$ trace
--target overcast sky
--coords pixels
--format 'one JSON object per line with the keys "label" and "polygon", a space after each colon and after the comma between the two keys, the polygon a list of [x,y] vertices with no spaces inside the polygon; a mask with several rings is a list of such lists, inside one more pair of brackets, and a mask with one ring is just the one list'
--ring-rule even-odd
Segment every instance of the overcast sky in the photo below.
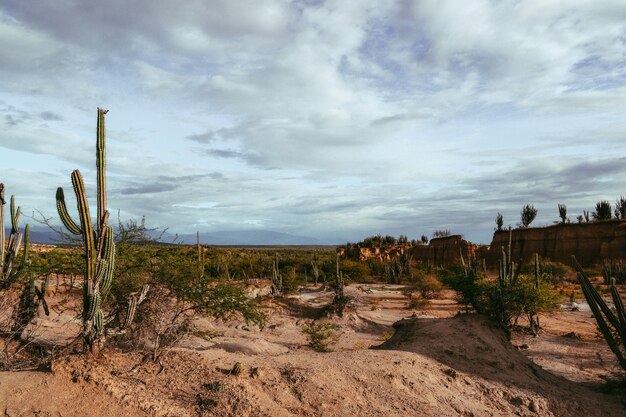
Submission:
{"label": "overcast sky", "polygon": [[626,195],[626,2],[622,0],[415,1],[321,0],[280,1],[58,0],[2,0],[0,9],[0,179],[28,214],[36,209],[55,217],[55,187],[65,186],[71,212],[75,212],[69,173],[78,167],[84,175],[90,195],[94,196],[96,107],[107,107],[109,209],[127,218],[146,216],[148,224],[180,232],[262,229],[315,237],[329,243],[381,233],[430,236],[436,229],[448,229],[476,242],[490,242],[497,212],[503,213],[505,224],[517,225],[522,204],[531,203],[540,210],[535,224],[548,225],[558,218],[557,203],[565,203],[571,217],[594,208],[596,201]]}

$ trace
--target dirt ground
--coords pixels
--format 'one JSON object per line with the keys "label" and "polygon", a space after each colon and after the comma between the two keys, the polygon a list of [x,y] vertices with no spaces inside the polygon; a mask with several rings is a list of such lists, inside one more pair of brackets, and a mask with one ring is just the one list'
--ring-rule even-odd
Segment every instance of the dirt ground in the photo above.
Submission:
{"label": "dirt ground", "polygon": [[[74,354],[54,362],[50,372],[0,372],[0,412],[7,416],[229,416],[609,416],[626,416],[626,400],[623,387],[607,392],[607,381],[626,380],[612,353],[598,334],[591,314],[580,301],[575,311],[566,303],[560,311],[540,317],[543,329],[537,338],[521,330],[513,333],[511,340],[479,316],[461,313],[451,291],[426,306],[407,310],[408,300],[399,286],[352,284],[345,291],[352,300],[343,318],[319,318],[334,293],[311,287],[301,293],[272,301],[267,326],[262,330],[242,322],[196,319],[196,328],[220,335],[209,341],[197,336],[188,336],[162,355],[159,364],[142,353],[110,350],[96,359]],[[80,328],[67,291],[50,289],[51,316],[41,316],[35,324],[39,337],[50,342],[65,340]],[[333,352],[319,353],[310,348],[301,327],[317,318],[339,324],[339,338]],[[229,372],[238,361],[244,366],[238,377]]]}

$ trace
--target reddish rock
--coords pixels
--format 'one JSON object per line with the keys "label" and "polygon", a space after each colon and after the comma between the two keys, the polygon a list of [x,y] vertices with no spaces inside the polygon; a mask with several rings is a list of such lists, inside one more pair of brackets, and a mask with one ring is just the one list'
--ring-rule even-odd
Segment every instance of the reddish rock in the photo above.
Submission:
{"label": "reddish rock", "polygon": [[460,263],[461,253],[465,261],[479,257],[481,252],[481,246],[468,241],[464,240],[461,235],[453,235],[445,237],[431,239],[428,245],[414,247],[411,251],[413,259],[434,265],[449,265],[455,263]]}
{"label": "reddish rock", "polygon": [[[571,265],[571,256],[574,255],[583,266],[590,266],[600,263],[603,259],[614,258],[612,259],[626,258],[626,222],[619,220],[598,222],[557,224],[545,227],[520,229],[511,230],[512,247],[511,252],[513,260],[529,260],[536,252],[541,257]],[[509,230],[495,231],[486,260],[490,266],[497,265],[502,249],[508,246]]]}

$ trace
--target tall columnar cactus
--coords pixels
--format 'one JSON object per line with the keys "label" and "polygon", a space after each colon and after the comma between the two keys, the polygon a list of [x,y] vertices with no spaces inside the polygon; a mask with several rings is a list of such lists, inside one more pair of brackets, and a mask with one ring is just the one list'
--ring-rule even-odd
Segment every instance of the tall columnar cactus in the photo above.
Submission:
{"label": "tall columnar cactus", "polygon": [[[0,268],[0,289],[6,289],[19,279],[25,271],[27,264],[29,245],[29,224],[26,225],[24,234],[20,233],[18,226],[21,208],[15,206],[15,198],[12,194],[10,201],[10,216],[11,228],[7,242],[6,237],[4,211],[5,200],[4,195],[5,190],[3,184],[0,184]],[[17,266],[17,256],[21,246],[25,234],[26,238],[21,263]]]}
{"label": "tall columnar cactus", "polygon": [[275,260],[272,264],[272,277],[271,294],[275,296],[281,296],[283,288],[282,282],[282,278],[279,267],[278,258],[277,256]]}
{"label": "tall columnar cactus", "polygon": [[85,262],[84,271],[83,302],[83,339],[86,347],[91,351],[101,347],[105,340],[105,335],[123,332],[133,319],[136,307],[145,297],[146,287],[142,292],[142,296],[130,295],[128,313],[118,329],[112,329],[105,331],[105,318],[103,310],[103,303],[111,287],[115,265],[115,248],[113,228],[108,225],[109,213],[106,208],[106,158],[104,117],[107,111],[98,107],[97,122],[96,165],[97,171],[97,216],[94,231],[84,184],[80,171],[76,170],[72,172],[71,177],[73,188],[76,196],[79,219],[79,223],[75,222],[68,213],[63,190],[60,186],[56,192],[57,210],[64,225],[71,233],[82,236]]}
{"label": "tall columnar cactus", "polygon": [[585,297],[601,331],[610,348],[617,358],[622,368],[626,371],[626,311],[622,300],[615,284],[615,278],[611,279],[610,289],[613,302],[615,309],[615,313],[611,310],[594,287],[586,274],[574,256],[572,256],[574,266],[577,272],[578,279]]}

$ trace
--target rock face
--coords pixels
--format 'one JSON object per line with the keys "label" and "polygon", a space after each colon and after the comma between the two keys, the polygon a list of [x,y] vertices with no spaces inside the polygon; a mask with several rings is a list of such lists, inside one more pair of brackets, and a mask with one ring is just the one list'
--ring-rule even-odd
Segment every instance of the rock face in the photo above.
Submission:
{"label": "rock face", "polygon": [[[559,224],[538,228],[517,229],[511,230],[511,253],[514,260],[518,259],[529,260],[536,252],[541,257],[571,265],[571,256],[574,255],[583,266],[591,266],[599,263],[604,259],[626,259],[626,222],[619,220],[575,224]],[[497,265],[502,249],[508,246],[509,230],[495,231],[487,256],[487,263],[491,266]]]}
{"label": "rock face", "polygon": [[480,257],[482,252],[481,246],[470,242],[463,239],[461,235],[453,235],[445,237],[431,239],[428,245],[421,246],[417,246],[411,249],[411,254],[414,260],[432,264],[433,265],[447,265],[459,262],[461,253],[465,261],[469,259],[475,259]]}
{"label": "rock face", "polygon": [[460,262],[460,254],[462,253],[464,260],[482,258],[489,247],[475,244],[463,239],[461,235],[453,235],[445,237],[431,239],[428,245],[408,246],[396,245],[382,248],[378,247],[371,248],[352,246],[348,248],[340,247],[337,250],[338,255],[353,260],[365,261],[373,259],[382,262],[397,258],[404,254],[408,254],[413,261],[422,262],[442,266]]}
{"label": "rock face", "polygon": [[339,247],[337,250],[338,255],[342,257],[344,256],[352,260],[366,261],[372,259],[380,261],[387,261],[400,256],[401,255],[410,250],[410,246],[396,245],[384,247],[385,248],[376,247],[372,248],[352,246],[346,249],[345,247]]}

